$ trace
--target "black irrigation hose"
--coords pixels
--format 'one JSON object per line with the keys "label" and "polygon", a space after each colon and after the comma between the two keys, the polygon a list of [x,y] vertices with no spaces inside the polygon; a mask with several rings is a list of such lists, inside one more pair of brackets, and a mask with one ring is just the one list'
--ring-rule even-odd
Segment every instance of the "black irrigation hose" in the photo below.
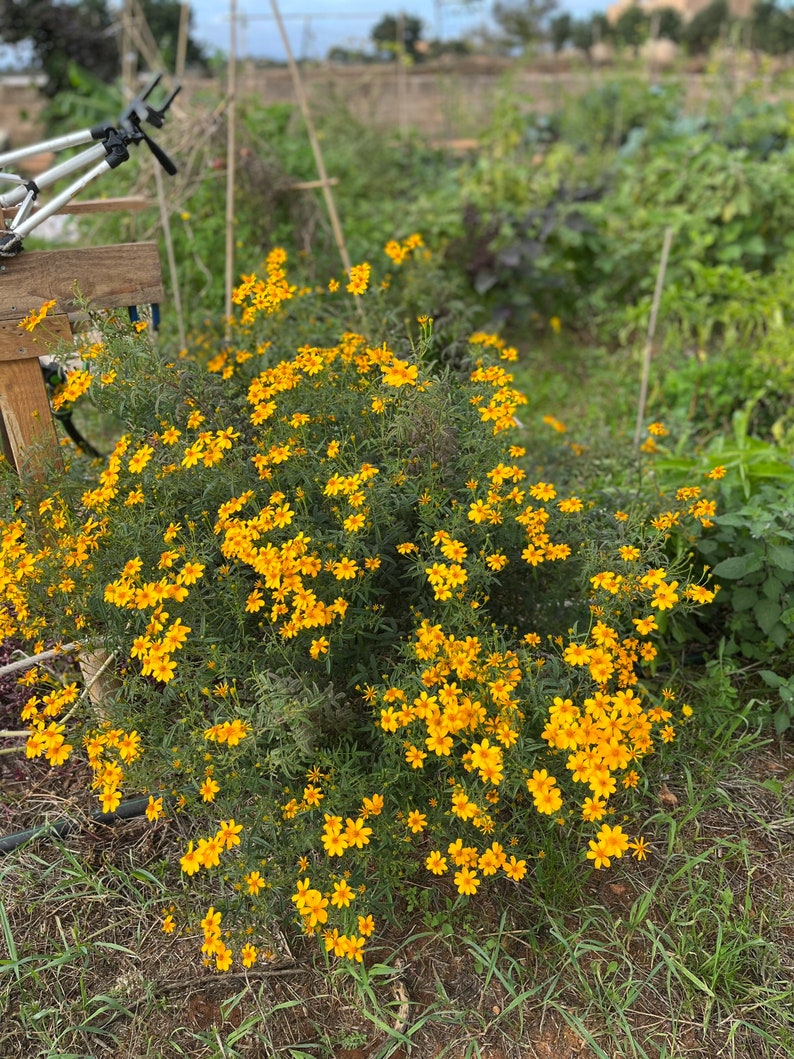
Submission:
{"label": "black irrigation hose", "polygon": [[[46,837],[63,837],[81,827],[81,822],[74,819],[65,818],[35,828],[5,836],[0,838],[0,853],[10,852],[30,841]],[[112,825],[118,820],[130,819],[143,815],[148,804],[148,797],[141,797],[122,802],[113,813],[93,812],[89,817],[92,822],[108,825]]]}

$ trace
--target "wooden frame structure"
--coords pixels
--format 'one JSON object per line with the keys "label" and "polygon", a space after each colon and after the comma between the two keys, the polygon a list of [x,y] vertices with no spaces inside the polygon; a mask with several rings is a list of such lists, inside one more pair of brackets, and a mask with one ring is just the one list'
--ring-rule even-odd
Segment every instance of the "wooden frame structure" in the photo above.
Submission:
{"label": "wooden frame structure", "polygon": [[[158,248],[153,242],[80,249],[24,252],[15,257],[0,260],[0,433],[5,453],[17,471],[43,479],[48,468],[62,465],[48,397],[38,359],[63,342],[72,340],[71,317],[84,301],[97,310],[160,303],[164,296]],[[18,326],[27,315],[53,299],[56,303],[51,313],[31,332]]]}

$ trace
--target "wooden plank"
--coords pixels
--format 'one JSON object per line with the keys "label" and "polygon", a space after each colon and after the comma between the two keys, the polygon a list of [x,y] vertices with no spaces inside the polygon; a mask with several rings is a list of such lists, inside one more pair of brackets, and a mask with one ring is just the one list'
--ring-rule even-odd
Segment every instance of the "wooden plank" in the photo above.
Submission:
{"label": "wooden plank", "polygon": [[4,362],[15,362],[26,359],[35,358],[48,354],[52,348],[63,342],[72,342],[72,332],[67,315],[46,316],[31,332],[19,327],[19,322],[12,320],[0,320],[0,365]]}
{"label": "wooden plank", "polygon": [[74,312],[78,307],[78,295],[89,302],[92,308],[106,308],[162,302],[164,295],[158,250],[156,243],[132,243],[105,247],[26,252],[0,261],[0,319],[20,319],[50,300],[55,300],[54,313]]}
{"label": "wooden plank", "polygon": [[[123,211],[128,212],[137,212],[156,206],[155,201],[139,196],[130,196],[102,199],[95,199],[72,202],[61,208],[55,213],[66,215]],[[6,208],[1,211],[5,219],[13,219],[17,212],[16,208]],[[35,209],[32,216],[35,216]]]}
{"label": "wooden plank", "polygon": [[0,363],[0,407],[1,431],[6,454],[18,472],[41,479],[52,469],[62,469],[61,455],[51,415],[47,391],[37,359],[25,359],[16,363],[6,362]]}

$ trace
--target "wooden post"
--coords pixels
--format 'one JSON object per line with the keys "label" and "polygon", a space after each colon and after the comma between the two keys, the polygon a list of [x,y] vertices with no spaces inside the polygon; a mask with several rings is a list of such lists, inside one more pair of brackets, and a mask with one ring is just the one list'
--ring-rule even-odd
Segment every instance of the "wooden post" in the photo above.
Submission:
{"label": "wooden post", "polygon": [[230,29],[229,52],[227,63],[227,148],[226,171],[226,199],[225,296],[224,307],[226,336],[229,337],[232,313],[232,298],[235,275],[234,261],[235,239],[234,225],[236,158],[236,72],[237,62],[236,31],[237,11],[236,0],[230,0]]}
{"label": "wooden post", "polygon": [[324,198],[336,244],[345,271],[349,276],[351,263],[326,168],[323,154],[314,124],[299,68],[295,61],[277,0],[271,0],[271,7],[286,55],[295,93],[306,127],[319,177]]}
{"label": "wooden post", "polygon": [[[0,428],[4,449],[17,471],[43,477],[54,464],[60,467],[60,454],[46,390],[37,359],[62,342],[73,340],[68,314],[77,310],[83,300],[93,308],[111,308],[157,303],[164,298],[157,244],[143,243],[93,248],[26,252],[0,262]],[[31,332],[20,328],[19,321],[51,299],[56,302],[51,313]]]}
{"label": "wooden post", "polygon": [[665,230],[662,251],[658,269],[650,316],[646,341],[643,357],[637,416],[633,443],[635,451],[639,449],[647,399],[650,374],[650,367],[653,350],[653,345],[659,309],[673,234],[672,228],[668,226]]}
{"label": "wooden post", "polygon": [[5,451],[19,474],[25,467],[34,477],[43,477],[47,468],[62,469],[59,447],[51,415],[48,396],[38,358],[60,342],[71,340],[72,335],[67,315],[59,314],[46,318],[33,333],[21,329],[17,320],[0,320],[0,433]]}

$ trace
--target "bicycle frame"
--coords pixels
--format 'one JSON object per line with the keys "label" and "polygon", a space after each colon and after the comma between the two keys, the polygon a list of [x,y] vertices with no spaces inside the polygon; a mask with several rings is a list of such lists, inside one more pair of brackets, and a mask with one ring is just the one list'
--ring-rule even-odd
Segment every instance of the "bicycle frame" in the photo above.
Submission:
{"label": "bicycle frame", "polygon": [[[129,159],[129,146],[144,142],[169,175],[176,174],[176,166],[143,129],[142,123],[147,122],[157,128],[162,127],[166,113],[180,89],[176,87],[158,110],[145,102],[159,83],[162,75],[157,75],[141,95],[135,98],[124,110],[117,125],[103,124],[0,154],[0,181],[8,181],[16,185],[11,191],[0,196],[0,209],[16,209],[14,216],[6,225],[4,234],[0,233],[0,258],[14,256],[22,250],[24,237],[65,206],[82,190],[96,179]],[[41,173],[35,180],[27,180],[15,174],[2,171],[5,166],[45,152],[58,152],[93,142],[98,141],[91,147]],[[78,177],[44,206],[36,208],[41,191],[89,166],[92,167]]]}

